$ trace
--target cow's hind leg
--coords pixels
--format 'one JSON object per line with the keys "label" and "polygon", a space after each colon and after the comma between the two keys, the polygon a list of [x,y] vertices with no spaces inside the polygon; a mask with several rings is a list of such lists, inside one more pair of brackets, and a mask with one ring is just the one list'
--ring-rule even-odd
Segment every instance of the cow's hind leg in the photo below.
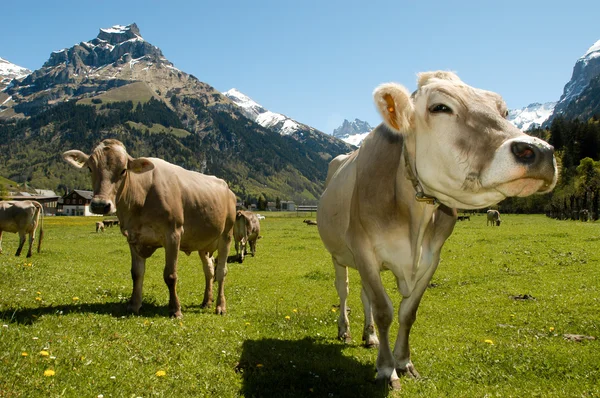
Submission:
{"label": "cow's hind leg", "polygon": [[379,341],[376,334],[372,308],[371,303],[366,293],[364,287],[361,290],[361,298],[363,306],[364,314],[364,326],[362,340],[366,348],[379,347]]}
{"label": "cow's hind leg", "polygon": [[338,338],[346,343],[350,343],[351,341],[350,329],[348,315],[347,299],[349,292],[348,268],[338,263],[335,258],[332,258],[335,271],[335,285],[339,298],[340,303],[339,306],[340,313],[338,319]]}
{"label": "cow's hind leg", "polygon": [[218,291],[217,302],[215,310],[216,314],[222,315],[226,313],[226,300],[224,292],[225,280],[228,271],[227,266],[227,254],[229,253],[232,237],[230,234],[223,234],[219,240],[218,247],[218,254],[219,252],[217,263],[215,274],[216,274],[216,280],[218,284]]}
{"label": "cow's hind leg", "polygon": [[26,237],[25,232],[21,233],[20,231],[19,234],[19,245],[17,250],[15,256],[20,256],[22,249],[26,240]]}
{"label": "cow's hind leg", "polygon": [[165,282],[169,290],[169,313],[171,317],[182,318],[181,308],[177,293],[176,286],[178,277],[177,274],[177,265],[180,243],[181,232],[177,230],[171,233],[167,238],[167,241],[165,245],[165,266],[163,276]]}
{"label": "cow's hind leg", "polygon": [[32,256],[32,249],[33,243],[35,239],[35,229],[33,229],[29,234],[29,245],[28,252],[26,257],[28,258]]}
{"label": "cow's hind leg", "polygon": [[139,311],[142,305],[142,298],[143,282],[145,271],[145,265],[146,259],[140,256],[136,251],[134,247],[130,243],[131,261],[131,273],[133,284],[133,289],[131,297],[127,305],[127,310],[139,315]]}
{"label": "cow's hind leg", "polygon": [[212,305],[213,297],[213,282],[215,274],[213,257],[212,259],[210,253],[204,251],[200,251],[199,254],[203,265],[203,269],[205,278],[205,289],[203,301],[201,305],[202,308],[207,308]]}

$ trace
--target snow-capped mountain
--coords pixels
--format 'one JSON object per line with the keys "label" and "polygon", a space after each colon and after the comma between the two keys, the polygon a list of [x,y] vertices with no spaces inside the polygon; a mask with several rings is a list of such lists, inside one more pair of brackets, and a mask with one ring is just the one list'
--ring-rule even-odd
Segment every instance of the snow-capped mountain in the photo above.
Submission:
{"label": "snow-capped mountain", "polygon": [[240,107],[243,113],[250,119],[264,127],[278,132],[283,135],[290,135],[301,130],[308,130],[313,131],[316,129],[298,122],[284,115],[267,110],[259,104],[238,90],[234,88],[222,93]]}
{"label": "snow-capped mountain", "polygon": [[335,129],[334,130],[332,135],[343,140],[351,145],[360,146],[363,140],[373,129],[368,122],[363,121],[356,119],[351,122],[345,119],[341,126]]}
{"label": "snow-capped mountain", "polygon": [[0,91],[7,87],[13,79],[21,79],[30,74],[31,71],[23,67],[14,64],[0,57]]}
{"label": "snow-capped mountain", "polygon": [[598,40],[587,50],[585,54],[576,61],[570,81],[565,85],[564,90],[556,106],[552,115],[548,120],[548,124],[555,117],[565,111],[569,104],[580,95],[594,78],[600,75],[600,40]]}
{"label": "snow-capped mountain", "polygon": [[509,110],[508,120],[518,128],[524,131],[534,128],[540,127],[552,114],[557,103],[555,101],[542,104],[538,103],[534,103],[519,109]]}

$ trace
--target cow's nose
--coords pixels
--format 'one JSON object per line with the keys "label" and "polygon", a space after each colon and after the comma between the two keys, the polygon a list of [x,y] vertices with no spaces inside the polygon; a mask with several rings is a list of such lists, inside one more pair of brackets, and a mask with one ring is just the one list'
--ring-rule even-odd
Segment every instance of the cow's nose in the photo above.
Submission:
{"label": "cow's nose", "polygon": [[554,148],[551,146],[546,144],[542,145],[538,145],[534,142],[515,141],[511,143],[511,150],[517,162],[526,165],[543,164],[552,159],[554,154]]}
{"label": "cow's nose", "polygon": [[92,201],[90,205],[90,208],[93,213],[98,214],[107,214],[109,213],[111,208],[111,204],[104,201]]}

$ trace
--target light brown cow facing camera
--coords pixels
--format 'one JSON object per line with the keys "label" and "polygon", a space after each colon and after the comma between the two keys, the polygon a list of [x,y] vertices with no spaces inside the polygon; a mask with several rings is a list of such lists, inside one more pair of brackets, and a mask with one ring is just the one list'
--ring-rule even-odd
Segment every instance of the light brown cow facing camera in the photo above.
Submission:
{"label": "light brown cow facing camera", "polygon": [[[381,85],[374,92],[375,103],[384,121],[367,136],[359,149],[350,154],[338,156],[330,163],[325,190],[319,202],[317,217],[320,236],[333,261],[336,277],[335,284],[340,300],[338,337],[346,341],[351,340],[347,308],[348,284],[348,267],[358,269],[362,282],[362,297],[365,317],[363,340],[367,346],[380,346],[376,365],[379,379],[390,383],[393,388],[399,388],[399,373],[419,377],[410,357],[409,334],[415,320],[419,303],[439,263],[442,246],[453,230],[457,217],[457,209],[476,209],[492,206],[507,197],[549,192],[556,185],[557,169],[552,146],[539,139],[525,134],[506,120],[507,106],[498,94],[468,86],[453,73],[440,71],[419,74],[417,90],[411,95],[403,86],[393,83]],[[399,328],[393,351],[390,342],[390,328],[394,315],[394,308],[379,275],[382,270],[392,270],[402,297],[398,314]]]}
{"label": "light brown cow facing camera", "polygon": [[[213,278],[218,282],[217,314],[224,314],[226,310],[224,286],[227,269],[227,256],[231,242],[235,217],[236,196],[229,189],[226,182],[218,178],[187,170],[157,158],[134,158],[129,155],[121,141],[108,138],[96,146],[90,155],[77,150],[66,151],[63,156],[67,162],[79,168],[85,167],[90,169],[94,195],[90,206],[93,213],[108,215],[116,212],[122,234],[128,239],[131,255],[131,273],[133,281],[133,292],[127,308],[137,314],[142,306],[142,290],[146,261],[158,248],[165,247],[165,265],[163,277],[169,291],[169,311],[171,316],[182,317],[181,308],[176,290],[178,253],[182,251],[188,254],[198,250],[203,266],[206,283],[202,307],[211,306],[213,299]],[[219,254],[216,268],[214,264],[213,253],[218,250]]]}
{"label": "light brown cow facing camera", "polygon": [[251,254],[254,258],[256,250],[256,243],[259,238],[261,238],[260,233],[260,224],[257,215],[250,211],[238,210],[236,214],[236,219],[234,227],[234,236],[236,252],[239,262],[243,262],[244,257],[247,252],[246,248],[248,243],[250,246]]}

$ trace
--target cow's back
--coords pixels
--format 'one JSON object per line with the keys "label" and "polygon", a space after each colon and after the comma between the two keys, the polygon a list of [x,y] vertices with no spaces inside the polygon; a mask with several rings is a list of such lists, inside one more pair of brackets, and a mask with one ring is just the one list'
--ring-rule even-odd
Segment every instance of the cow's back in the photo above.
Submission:
{"label": "cow's back", "polygon": [[180,246],[181,250],[187,252],[200,250],[215,251],[218,239],[224,231],[231,231],[235,220],[235,195],[229,189],[226,182],[218,178],[190,171],[156,158],[150,158],[155,167],[151,172],[130,176],[140,180],[138,184],[130,184],[130,189],[134,186],[144,191],[122,196],[127,200],[128,196],[132,198],[139,195],[145,197],[142,208],[128,211],[127,206],[117,207],[122,231],[134,231],[150,245],[163,246],[157,242],[163,235],[178,225],[184,226]]}

